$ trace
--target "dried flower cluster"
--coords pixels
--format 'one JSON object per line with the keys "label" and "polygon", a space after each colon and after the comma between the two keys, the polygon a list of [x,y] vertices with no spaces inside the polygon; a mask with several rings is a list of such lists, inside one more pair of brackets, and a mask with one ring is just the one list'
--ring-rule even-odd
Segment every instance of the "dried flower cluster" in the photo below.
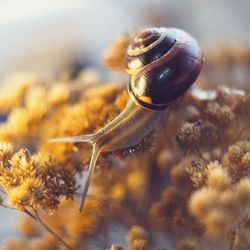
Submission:
{"label": "dried flower cluster", "polygon": [[8,143],[2,143],[0,146],[0,174],[0,185],[4,188],[3,192],[7,194],[9,202],[15,208],[23,211],[31,207],[40,207],[46,210],[52,210],[58,207],[59,201],[62,196],[73,199],[73,195],[77,189],[75,178],[74,176],[75,172],[74,168],[70,164],[64,167],[60,166],[56,160],[49,155],[35,155],[31,156],[28,150],[22,149],[15,153],[13,153],[13,146]]}
{"label": "dried flower cluster", "polygon": [[[250,103],[249,86],[241,81],[241,89],[225,87],[209,89],[211,77],[219,75],[214,72],[213,64],[218,65],[223,75],[239,64],[243,67],[249,64],[249,50],[245,49],[244,63],[234,56],[227,56],[227,63],[220,62],[223,58],[217,54],[211,54],[204,72],[197,84],[205,89],[193,89],[183,98],[170,107],[171,112],[156,130],[135,147],[101,155],[98,161],[98,167],[90,191],[83,214],[78,213],[78,197],[80,193],[81,177],[90,158],[90,149],[88,145],[63,143],[49,144],[48,138],[61,137],[92,133],[114,118],[125,107],[128,97],[123,84],[102,84],[101,77],[93,70],[86,69],[80,72],[77,77],[51,82],[28,75],[19,75],[7,79],[1,86],[6,95],[0,97],[0,172],[1,196],[8,199],[0,199],[1,206],[14,208],[25,213],[20,226],[22,238],[10,241],[6,244],[5,249],[107,249],[116,250],[129,249],[133,250],[162,249],[194,250],[199,249],[250,249],[250,225],[249,221],[250,207]],[[128,38],[124,37],[107,53],[104,61],[111,69],[122,69],[123,65],[120,59]],[[213,78],[217,85],[224,83],[220,78]]]}

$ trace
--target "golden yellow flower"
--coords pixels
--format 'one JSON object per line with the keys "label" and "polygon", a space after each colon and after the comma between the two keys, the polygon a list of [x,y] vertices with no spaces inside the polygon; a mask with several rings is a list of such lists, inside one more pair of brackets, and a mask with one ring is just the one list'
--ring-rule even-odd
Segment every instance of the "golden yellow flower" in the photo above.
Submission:
{"label": "golden yellow flower", "polygon": [[7,124],[12,134],[17,136],[23,136],[27,135],[29,131],[28,126],[28,122],[29,116],[28,118],[28,113],[27,109],[23,108],[14,108],[8,117]]}
{"label": "golden yellow flower", "polygon": [[243,178],[237,183],[236,187],[236,191],[235,196],[237,197],[239,205],[240,203],[245,211],[245,208],[249,213],[250,205],[250,178]]}
{"label": "golden yellow flower", "polygon": [[115,183],[117,184],[113,185],[110,191],[110,196],[114,199],[123,200],[125,197],[126,193],[126,189],[124,185],[120,183]]}
{"label": "golden yellow flower", "polygon": [[8,142],[9,143],[13,143],[12,131],[11,130],[9,126],[7,126],[9,125],[5,123],[1,123],[0,126],[0,141]]}
{"label": "golden yellow flower", "polygon": [[49,103],[53,105],[58,105],[64,102],[68,99],[70,91],[69,87],[64,83],[60,82],[53,84],[49,91],[48,92],[47,96],[48,100]]}
{"label": "golden yellow flower", "polygon": [[0,92],[0,112],[4,112],[8,111],[13,108],[20,106],[22,102],[25,95],[25,93],[29,86],[32,85],[35,80],[35,78],[33,75],[29,74],[20,73],[16,73],[8,76],[1,85]]}
{"label": "golden yellow flower", "polygon": [[103,62],[105,65],[107,67],[113,70],[123,70],[125,69],[124,60],[124,56],[130,40],[130,38],[128,35],[119,36],[109,49],[107,49],[103,57]]}
{"label": "golden yellow flower", "polygon": [[30,194],[30,195],[34,201],[35,202],[41,198],[44,188],[44,187],[43,183],[41,179],[33,178],[34,177],[29,177],[23,180],[22,187],[27,190]]}
{"label": "golden yellow flower", "polygon": [[21,185],[22,186],[19,186],[10,190],[8,193],[8,200],[10,204],[14,207],[19,210],[25,210],[26,207],[32,205],[32,199],[33,199],[30,195],[29,189],[28,191],[27,188]]}
{"label": "golden yellow flower", "polygon": [[19,174],[16,170],[12,168],[8,169],[5,169],[2,165],[1,167],[0,184],[1,185],[7,190],[11,189],[12,188],[17,187],[20,183],[21,179]]}
{"label": "golden yellow flower", "polygon": [[3,142],[1,143],[0,144],[0,161],[4,162],[8,159],[10,158],[13,153],[13,144],[4,142]]}
{"label": "golden yellow flower", "polygon": [[39,102],[41,103],[36,103],[36,107],[35,105],[28,109],[28,121],[30,126],[33,125],[37,124],[46,114],[48,110],[48,106],[46,102]]}
{"label": "golden yellow flower", "polygon": [[29,89],[29,90],[26,95],[25,101],[25,105],[28,113],[28,119],[29,125],[34,123],[40,120],[47,112],[49,108],[48,102],[47,101],[46,94],[47,90],[46,90],[45,86],[41,85],[36,85]]}
{"label": "golden yellow flower", "polygon": [[214,162],[210,162],[207,167],[207,179],[206,183],[209,187],[217,189],[223,189],[228,188],[231,182],[231,179],[226,169],[224,168],[221,167],[223,166],[216,161]]}
{"label": "golden yellow flower", "polygon": [[225,211],[215,210],[211,210],[208,215],[204,218],[205,220],[207,231],[208,234],[215,235],[219,233],[226,225],[226,223],[228,220],[227,215],[223,212]]}
{"label": "golden yellow flower", "polygon": [[130,192],[136,197],[143,191],[146,186],[146,173],[145,168],[141,167],[143,168],[134,170],[128,174],[127,179],[127,186]]}
{"label": "golden yellow flower", "polygon": [[9,162],[12,166],[14,172],[15,170],[20,175],[19,177],[23,179],[24,178],[34,176],[35,172],[35,167],[31,161],[31,157],[28,151],[29,150],[22,149],[21,150],[14,154],[12,158],[9,161]]}
{"label": "golden yellow flower", "polygon": [[189,206],[191,213],[197,216],[197,217],[201,217],[205,215],[213,205],[215,205],[218,200],[219,196],[218,192],[216,190],[209,188],[204,187],[194,192],[191,197],[189,202]]}
{"label": "golden yellow flower", "polygon": [[41,103],[46,103],[46,95],[47,89],[46,91],[45,85],[39,85],[37,84],[35,85],[27,91],[25,98],[25,105],[28,110],[33,109],[34,109]]}
{"label": "golden yellow flower", "polygon": [[79,73],[78,78],[79,82],[77,83],[77,87],[81,89],[89,87],[98,86],[100,85],[101,80],[101,76],[99,72],[94,68],[89,67],[89,68],[87,67]]}
{"label": "golden yellow flower", "polygon": [[26,178],[20,186],[10,189],[8,192],[9,203],[19,210],[23,210],[26,208],[25,207],[34,205],[39,198],[40,200],[43,190],[43,184],[41,180],[33,178]]}
{"label": "golden yellow flower", "polygon": [[246,155],[245,153],[241,159],[241,163],[248,168],[250,168],[250,152],[247,152]]}
{"label": "golden yellow flower", "polygon": [[132,250],[140,250],[138,249],[144,250],[148,250],[150,249],[149,244],[149,238],[148,234],[144,228],[138,226],[134,226],[129,230],[128,237],[130,248]]}

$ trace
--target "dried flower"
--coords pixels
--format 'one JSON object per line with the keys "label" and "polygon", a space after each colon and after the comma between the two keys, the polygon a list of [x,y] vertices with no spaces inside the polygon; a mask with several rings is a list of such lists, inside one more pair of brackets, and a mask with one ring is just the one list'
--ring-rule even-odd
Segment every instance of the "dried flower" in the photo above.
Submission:
{"label": "dried flower", "polygon": [[205,187],[202,188],[198,190],[193,193],[190,199],[189,206],[191,213],[192,213],[200,218],[201,218],[208,213],[207,212],[214,206],[212,205],[217,203],[218,197],[217,191],[213,189]]}
{"label": "dried flower", "polygon": [[[187,169],[189,169],[187,165],[188,165],[189,159],[185,158],[184,158],[176,165],[171,169],[170,174],[171,178],[175,183],[181,185],[179,186],[183,186],[188,183],[188,184],[190,183],[189,179],[189,175]],[[197,182],[196,184],[198,185]]]}
{"label": "dried flower", "polygon": [[222,211],[214,209],[212,211],[208,213],[206,217],[205,216],[204,221],[207,226],[207,233],[211,235],[217,235],[221,233],[224,229],[226,226],[228,219],[227,215]]}
{"label": "dried flower", "polygon": [[13,145],[10,143],[6,143],[2,142],[4,143],[0,143],[0,162],[2,161],[4,163],[8,160],[9,160],[11,156],[13,153]]}
{"label": "dried flower", "polygon": [[151,214],[156,217],[165,217],[170,218],[173,216],[180,206],[181,205],[182,197],[179,190],[173,187],[169,187],[165,189],[161,195],[161,200],[153,204],[151,210]]}
{"label": "dried flower", "polygon": [[19,187],[13,188],[8,192],[9,203],[15,207],[16,209],[21,210],[25,210],[25,208],[32,205],[32,199],[33,199],[30,195],[30,194],[26,188],[22,186],[17,186]]}
{"label": "dried flower", "polygon": [[40,199],[42,195],[43,189],[42,181],[34,178],[29,177],[24,179],[22,184],[16,187],[11,189],[8,191],[9,203],[19,210],[23,210],[27,207],[31,207],[32,206]]}
{"label": "dried flower", "polygon": [[195,123],[188,123],[188,122],[184,124],[179,131],[176,136],[176,138],[180,145],[184,147],[189,148],[191,149],[196,148],[200,145],[201,141],[201,129],[200,124],[199,122]]}
{"label": "dried flower", "polygon": [[149,248],[149,244],[148,233],[142,228],[138,226],[134,226],[129,230],[128,237],[129,242],[130,246],[130,249],[133,250],[148,250]]}
{"label": "dried flower", "polygon": [[242,178],[237,184],[235,190],[236,193],[235,194],[237,198],[237,202],[239,202],[242,206],[243,210],[249,211],[250,209],[250,178]]}
{"label": "dried flower", "polygon": [[124,250],[124,248],[122,246],[116,245],[113,244],[110,249],[111,250]]}
{"label": "dried flower", "polygon": [[125,35],[118,37],[116,41],[114,43],[105,53],[103,57],[103,63],[109,68],[113,70],[124,70],[125,66],[124,65],[124,56],[128,46],[130,40],[129,36]]}
{"label": "dried flower", "polygon": [[1,164],[0,165],[1,172],[0,177],[0,183],[4,188],[8,190],[12,188],[16,187],[20,184],[21,180],[20,176],[17,173],[13,168],[7,169]]}
{"label": "dried flower", "polygon": [[206,182],[207,186],[208,186],[215,189],[225,189],[230,186],[231,180],[231,179],[227,171],[222,166],[218,161],[213,161],[215,162],[210,162],[207,166],[207,178]]}
{"label": "dried flower", "polygon": [[247,141],[239,141],[229,147],[228,151],[224,158],[223,162],[223,166],[228,169],[229,172],[233,181],[233,182],[237,182],[240,178],[250,176],[250,174],[248,164],[248,155],[250,151],[250,143]]}
{"label": "dried flower", "polygon": [[188,239],[183,239],[177,242],[177,244],[176,249],[179,250],[195,250],[199,249],[197,242],[195,240],[187,238]]}
{"label": "dried flower", "polygon": [[250,152],[248,152],[244,154],[241,159],[241,163],[247,168],[250,168]]}
{"label": "dried flower", "polygon": [[205,182],[207,173],[206,172],[206,166],[200,164],[199,161],[195,160],[192,160],[190,164],[186,167],[186,169],[190,176],[191,181],[193,182],[193,186],[195,187],[199,187],[203,185]]}
{"label": "dried flower", "polygon": [[22,187],[27,190],[27,191],[34,201],[32,202],[37,202],[42,196],[44,189],[44,184],[41,179],[37,179],[32,177],[27,177],[29,178],[25,178],[22,184]]}
{"label": "dried flower", "polygon": [[235,115],[230,107],[226,106],[220,106],[218,103],[214,102],[209,102],[207,105],[205,112],[206,115],[209,120],[213,122],[219,127],[224,128],[228,128],[233,122],[235,118]]}
{"label": "dried flower", "polygon": [[241,141],[229,147],[228,152],[228,156],[229,160],[233,162],[233,163],[240,164],[241,162],[241,158],[248,152],[250,152],[250,143],[246,141]]}
{"label": "dried flower", "polygon": [[168,169],[172,162],[173,162],[173,158],[174,158],[171,151],[169,150],[163,150],[158,154],[157,161],[157,162],[159,166],[162,170],[164,170]]}
{"label": "dried flower", "polygon": [[51,87],[51,88],[48,93],[48,102],[52,105],[58,105],[63,103],[68,99],[70,90],[69,91],[69,87],[65,84],[60,82],[55,84]]}
{"label": "dried flower", "polygon": [[4,80],[3,84],[1,84],[0,97],[0,112],[3,113],[8,112],[12,109],[17,107],[21,105],[24,98],[26,92],[30,85],[31,86],[36,81],[36,77],[34,75],[22,73],[17,73],[10,75]]}
{"label": "dried flower", "polygon": [[[223,87],[218,89],[215,85],[229,81],[238,83],[237,78],[230,67],[241,67],[238,63],[246,63],[241,70],[242,75],[249,76],[249,47],[240,52],[240,56],[230,54],[239,52],[235,50],[223,51],[217,55],[208,54],[210,58],[214,56],[213,63],[207,57],[201,85],[212,90],[189,91],[183,99],[171,106],[171,115],[162,120],[161,127],[143,139],[139,144],[132,147],[101,155],[98,163],[98,167],[82,214],[78,213],[78,189],[81,183],[80,179],[90,159],[90,146],[83,143],[72,144],[68,143],[48,144],[48,138],[92,133],[102,127],[120,113],[127,103],[128,95],[124,85],[119,83],[103,84],[101,75],[94,69],[84,69],[72,79],[69,76],[50,81],[20,76],[13,80],[5,80],[0,97],[0,182],[2,194],[12,207],[31,215],[21,228],[25,241],[12,242],[12,249],[78,249],[87,248],[95,242],[102,249],[109,247],[112,242],[122,242],[127,236],[128,242],[124,246],[130,245],[130,249],[159,249],[170,236],[177,249],[211,249],[219,243],[221,248],[227,248],[230,242],[232,248],[249,249],[249,200],[250,194],[249,140],[250,136],[249,123],[249,95],[244,92],[249,90],[247,78],[243,80],[246,84],[244,90]],[[125,36],[107,53],[105,64],[109,67],[118,70],[124,69],[123,58],[130,37]],[[176,146],[174,135],[177,133],[176,139],[185,151]],[[112,245],[110,249],[122,249],[116,245]],[[122,230],[116,228],[117,220]],[[229,232],[233,232],[231,237],[227,237]],[[210,235],[220,237],[211,239]],[[60,72],[60,76],[65,76],[64,72]],[[0,198],[0,204],[6,207]]]}
{"label": "dried flower", "polygon": [[35,175],[35,167],[32,163],[31,161],[31,157],[30,153],[26,150],[21,149],[21,150],[14,154],[10,160],[9,161],[12,167],[15,172],[21,174],[19,177],[19,178],[23,179],[27,177],[31,177]]}

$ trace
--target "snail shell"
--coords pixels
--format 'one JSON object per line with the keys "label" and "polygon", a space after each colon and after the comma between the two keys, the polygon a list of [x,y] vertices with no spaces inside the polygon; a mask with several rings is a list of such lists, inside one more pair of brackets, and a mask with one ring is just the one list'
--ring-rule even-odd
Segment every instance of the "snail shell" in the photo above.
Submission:
{"label": "snail shell", "polygon": [[175,100],[183,94],[193,83],[199,75],[203,62],[203,58],[198,43],[187,33],[179,29],[171,28],[148,28],[138,33],[131,42],[127,50],[125,57],[125,64],[127,73],[130,74],[130,79],[128,85],[128,93],[135,103],[146,108],[158,110],[165,109],[171,101]]}

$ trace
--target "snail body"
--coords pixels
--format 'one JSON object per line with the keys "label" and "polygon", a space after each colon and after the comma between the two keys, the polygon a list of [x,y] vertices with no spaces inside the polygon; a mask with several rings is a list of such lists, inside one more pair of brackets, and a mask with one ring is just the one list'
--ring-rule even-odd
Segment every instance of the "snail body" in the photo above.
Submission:
{"label": "snail body", "polygon": [[102,152],[131,147],[138,144],[145,136],[151,132],[163,117],[169,104],[185,93],[188,88],[192,85],[198,76],[202,67],[203,59],[200,49],[196,41],[187,33],[181,30],[172,28],[149,28],[142,31],[135,35],[128,47],[125,57],[126,72],[131,76],[127,86],[130,98],[124,110],[113,120],[94,134],[76,136],[72,137],[50,139],[50,142],[87,142],[92,144],[93,148],[87,176],[81,201],[80,212],[82,211],[90,182],[99,154]]}

